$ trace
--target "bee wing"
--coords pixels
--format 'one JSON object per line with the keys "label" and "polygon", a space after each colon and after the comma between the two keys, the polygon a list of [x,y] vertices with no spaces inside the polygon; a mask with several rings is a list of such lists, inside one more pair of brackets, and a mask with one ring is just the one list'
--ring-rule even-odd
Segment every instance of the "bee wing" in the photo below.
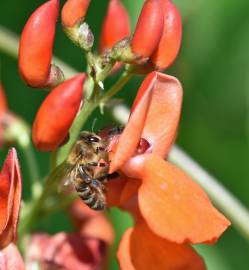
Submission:
{"label": "bee wing", "polygon": [[67,187],[71,185],[72,185],[73,181],[75,177],[75,174],[76,166],[73,166],[68,164],[65,166],[65,170],[64,175],[62,178],[58,187],[58,192],[62,192]]}

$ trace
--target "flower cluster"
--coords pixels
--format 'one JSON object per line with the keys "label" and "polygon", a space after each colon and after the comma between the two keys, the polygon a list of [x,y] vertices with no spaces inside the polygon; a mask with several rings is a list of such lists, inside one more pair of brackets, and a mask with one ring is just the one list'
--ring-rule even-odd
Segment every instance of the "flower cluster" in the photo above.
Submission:
{"label": "flower cluster", "polygon": [[[41,151],[54,151],[52,169],[43,184],[36,182],[38,189],[25,207],[20,219],[20,234],[21,240],[29,241],[28,248],[19,243],[25,254],[25,263],[30,267],[39,267],[43,269],[63,269],[68,270],[105,268],[109,248],[113,242],[113,230],[104,213],[91,210],[78,199],[69,192],[65,195],[58,194],[58,186],[65,175],[68,153],[78,138],[81,129],[90,115],[98,106],[102,108],[120,90],[131,77],[138,74],[147,74],[135,98],[127,125],[122,132],[100,135],[107,144],[107,150],[100,146],[93,150],[108,152],[108,160],[105,164],[102,159],[89,162],[90,166],[108,167],[109,182],[105,184],[108,207],[118,207],[131,213],[134,219],[134,226],[125,232],[120,243],[117,254],[120,268],[124,270],[167,269],[203,270],[206,266],[191,244],[214,243],[226,229],[231,224],[212,204],[207,196],[194,180],[174,165],[166,161],[171,147],[175,140],[180,117],[183,93],[181,84],[176,78],[159,72],[169,67],[175,59],[180,49],[182,30],[181,17],[178,10],[171,0],[145,0],[134,31],[131,33],[127,11],[120,0],[110,0],[102,26],[98,53],[93,52],[94,36],[85,18],[91,0],[67,0],[61,11],[61,21],[64,32],[72,41],[84,51],[87,61],[87,71],[66,79],[62,69],[52,63],[53,47],[57,20],[59,15],[59,0],[49,0],[35,10],[28,20],[21,35],[19,50],[19,72],[26,84],[33,88],[45,88],[50,91],[38,109],[32,128],[32,138],[34,146]],[[0,175],[0,249],[0,266],[8,270],[11,264],[17,269],[24,269],[24,262],[15,245],[22,186],[21,175],[16,152],[13,147],[9,152]],[[65,210],[74,223],[75,231],[71,233],[59,232],[52,236],[44,232],[30,233],[34,223],[51,212],[56,206],[61,204],[65,196],[69,198],[59,210]],[[0,143],[6,144],[11,135],[9,127],[20,121],[9,112],[2,88],[0,88]],[[89,191],[90,172],[83,165],[74,177],[86,178],[83,186],[77,188],[83,198]],[[124,71],[119,80],[107,91],[104,86],[104,80],[111,74],[123,67]],[[100,176],[91,187],[99,192],[100,188],[96,183],[103,181]],[[20,134],[14,133],[15,142],[20,142]],[[89,138],[88,145],[97,138]]]}

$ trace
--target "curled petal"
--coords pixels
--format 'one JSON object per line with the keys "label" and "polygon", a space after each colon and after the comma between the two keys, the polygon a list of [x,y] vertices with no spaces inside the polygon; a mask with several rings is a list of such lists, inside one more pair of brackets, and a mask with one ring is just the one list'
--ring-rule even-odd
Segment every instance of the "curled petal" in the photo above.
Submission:
{"label": "curled petal", "polygon": [[81,20],[83,20],[85,16],[88,9],[89,3],[90,5],[90,0],[67,0],[62,9],[61,17],[62,23],[64,27],[72,27]]}
{"label": "curled petal", "polygon": [[[182,101],[182,97],[183,93],[181,84],[177,79],[171,76],[156,72],[153,73],[156,78],[155,84],[150,86],[153,88],[148,87],[143,89],[143,84],[140,88],[135,103],[139,102],[139,96],[144,95],[143,91],[152,91],[152,95],[149,109],[147,113],[143,131],[141,136],[146,139],[151,145],[153,149],[148,149],[160,156],[164,157],[168,154],[169,150],[173,143],[175,139],[177,129],[180,116]],[[132,108],[136,111],[136,106]]]}
{"label": "curled petal", "polygon": [[162,70],[168,67],[173,62],[177,55],[180,48],[182,32],[182,28],[181,17],[179,12],[175,5],[169,0],[160,0],[162,8],[164,12],[164,28],[162,36],[156,50],[151,57],[151,61],[157,69]]}
{"label": "curled petal", "polygon": [[51,91],[44,101],[40,107],[33,124],[32,133],[32,138],[35,145],[39,150],[46,151],[50,151],[54,150],[60,146],[66,138],[70,127],[78,111],[82,98],[83,89],[83,85],[85,78],[85,74],[79,74],[72,78],[67,80],[61,84]]}
{"label": "curled petal", "polygon": [[142,184],[138,191],[138,201],[141,214],[152,231],[159,236],[177,243],[183,243],[185,242],[193,244],[202,243],[211,243],[215,242],[231,223],[211,204],[209,199],[202,189],[192,180],[192,178],[173,165],[165,161],[156,155],[151,154],[149,155],[143,155],[136,157],[129,161],[126,167],[126,174],[142,179]]}
{"label": "curled petal", "polygon": [[121,0],[110,0],[109,3],[107,13],[104,19],[102,26],[101,34],[100,39],[100,52],[102,53],[107,49],[111,49],[115,44],[116,43],[122,39],[129,36],[130,34],[130,29],[129,18],[126,10],[120,1]]}
{"label": "curled petal", "polygon": [[76,199],[73,203],[70,208],[70,215],[72,218],[81,235],[94,238],[101,240],[110,245],[113,243],[114,239],[114,234],[112,226],[110,222],[104,214],[103,212],[95,211],[86,206],[80,199]]}
{"label": "curled petal", "polygon": [[[115,152],[111,155],[110,174],[117,170],[134,154],[137,147],[139,143],[146,118],[146,115],[150,104],[151,96],[151,91],[147,91],[140,101],[138,105],[137,104],[137,109],[132,114],[127,125],[119,139],[118,143],[115,148]],[[155,81],[155,79],[152,80]]]}
{"label": "curled petal", "polygon": [[0,269],[3,270],[15,270],[13,269],[20,270],[25,270],[25,267],[24,262],[17,248],[14,244],[11,244],[7,246],[7,247],[0,251]]}
{"label": "curled petal", "polygon": [[139,57],[147,59],[151,55],[158,45],[163,31],[164,20],[162,8],[160,0],[146,0],[143,7],[139,17],[133,37],[131,41],[131,48],[133,53]]}
{"label": "curled petal", "polygon": [[38,9],[37,8],[28,20],[25,26],[21,35],[19,50],[19,70],[22,77],[25,82],[29,85],[33,87],[42,87],[46,85],[49,79],[51,59],[52,59],[52,52],[54,40],[56,22],[58,14],[59,6],[59,0],[51,0],[40,6]]}
{"label": "curled petal", "polygon": [[16,151],[13,147],[9,152],[2,169],[0,175],[0,210],[1,208],[0,215],[0,249],[6,247],[10,242],[14,242],[17,237],[17,226],[19,215],[22,187],[22,183],[19,165]]}
{"label": "curled petal", "polygon": [[183,244],[180,245],[175,243],[170,242],[153,234],[145,224],[145,223],[141,221],[132,228],[128,229],[123,236],[120,243],[117,255],[121,270],[148,270],[153,269],[176,270],[182,269],[187,270],[204,270],[206,269],[202,259],[190,246]]}
{"label": "curled petal", "polygon": [[132,107],[132,111],[127,125],[119,139],[119,141],[112,159],[110,171],[112,172],[116,170],[126,162],[135,152],[141,137],[147,140],[150,145],[146,152],[152,152],[164,157],[167,155],[170,148],[174,141],[180,116],[182,100],[182,88],[180,83],[176,78],[157,72],[151,72],[143,82],[138,92]]}
{"label": "curled petal", "polygon": [[83,237],[78,234],[74,234],[58,233],[52,237],[46,234],[37,234],[33,236],[30,244],[28,252],[29,257],[29,261],[37,262],[41,263],[39,264],[46,269],[57,269],[78,270],[82,270],[101,269],[103,262],[105,251],[105,244],[97,239],[93,238]]}

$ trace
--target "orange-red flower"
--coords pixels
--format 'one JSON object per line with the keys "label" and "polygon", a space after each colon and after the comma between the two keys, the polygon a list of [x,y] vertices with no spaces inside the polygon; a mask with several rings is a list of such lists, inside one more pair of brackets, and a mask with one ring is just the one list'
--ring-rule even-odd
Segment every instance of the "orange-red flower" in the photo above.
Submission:
{"label": "orange-red flower", "polygon": [[[125,8],[119,0],[110,0],[109,3],[106,15],[102,24],[102,28],[101,30],[99,50],[102,55],[105,63],[107,57],[107,62],[112,49],[115,45],[118,42],[125,38],[129,37],[130,33],[130,26],[129,17],[127,12]],[[121,68],[122,64],[121,62],[117,62],[112,69],[112,73],[116,72]]]}
{"label": "orange-red flower", "polygon": [[182,30],[182,26],[181,17],[179,12],[175,5],[169,0],[160,0],[164,16],[164,27],[162,35],[156,50],[153,53],[151,57],[151,61],[154,67],[158,70],[162,70],[166,68],[171,65],[171,64],[175,59],[177,55],[180,48],[181,42]]}
{"label": "orange-red flower", "polygon": [[78,232],[82,235],[84,235],[90,237],[94,237],[99,239],[103,241],[109,245],[112,245],[114,241],[114,235],[113,228],[110,222],[104,214],[103,212],[99,211],[95,211],[86,206],[81,199],[76,199],[70,207],[69,211],[69,215],[70,215]]}
{"label": "orange-red flower", "polygon": [[72,78],[65,81],[50,92],[49,94],[43,102],[38,111],[35,119],[33,124],[32,133],[32,138],[35,145],[39,150],[46,151],[50,151],[54,150],[61,145],[66,138],[68,134],[69,129],[79,109],[82,100],[83,94],[83,85],[86,77],[84,73],[76,75]]}
{"label": "orange-red flower", "polygon": [[136,27],[134,34],[131,41],[131,46],[132,52],[137,56],[135,57],[141,58],[148,59],[153,52],[156,48],[158,44],[162,34],[164,22],[163,11],[159,0],[146,0],[141,11]]}
{"label": "orange-red flower", "polygon": [[116,46],[116,50],[114,53],[114,58],[120,59],[125,62],[138,64],[143,66],[135,70],[138,72],[147,72],[154,69],[162,70],[168,67],[175,59],[179,51],[181,42],[182,30],[181,16],[176,6],[173,4],[171,0],[146,0],[141,11],[135,30],[130,42],[130,46],[124,42],[119,45],[121,46]]}
{"label": "orange-red flower", "polygon": [[51,64],[55,32],[56,22],[59,10],[59,0],[50,0],[35,10],[28,20],[21,35],[19,50],[19,70],[23,79],[29,86],[36,87],[48,87],[55,86],[63,80],[63,75],[59,68]]}
{"label": "orange-red flower", "polygon": [[24,262],[17,248],[14,244],[9,244],[8,246],[0,251],[0,269],[3,270],[25,270],[25,267]]}
{"label": "orange-red flower", "polygon": [[4,91],[2,84],[0,82],[0,147],[2,146],[4,142],[4,137],[3,139],[4,133],[4,127],[3,123],[5,120],[5,118],[8,108],[7,102]]}
{"label": "orange-red flower", "polygon": [[35,262],[43,269],[56,269],[79,270],[101,269],[101,267],[104,262],[104,256],[106,247],[104,242],[101,241],[96,238],[86,237],[76,233],[67,234],[63,232],[50,236],[48,234],[42,233],[33,235],[30,243],[28,249],[28,260],[33,266]]}
{"label": "orange-red flower", "polygon": [[[108,200],[110,205],[118,206],[131,212],[135,220],[135,227],[126,231],[120,244],[118,255],[121,269],[153,269],[154,265],[161,265],[161,269],[205,269],[203,262],[190,246],[190,244],[205,243],[214,243],[231,223],[214,208],[204,191],[187,175],[174,165],[164,160],[167,156],[170,148],[174,141],[178,124],[181,109],[182,93],[181,84],[173,77],[158,72],[153,72],[146,77],[139,90],[131,111],[128,123],[121,135],[112,139],[109,147],[111,163],[110,172],[119,171],[121,176],[117,179],[109,182]],[[139,248],[144,253],[139,253]]]}
{"label": "orange-red flower", "polygon": [[122,4],[119,0],[110,0],[109,3],[106,15],[103,22],[101,31],[100,42],[100,53],[104,53],[105,50],[110,49],[114,46],[117,42],[126,37],[129,37],[130,33],[130,27],[129,18],[126,10]]}
{"label": "orange-red flower", "polygon": [[0,210],[1,208],[0,215],[0,250],[16,240],[17,236],[17,225],[18,221],[21,198],[22,187],[22,183],[19,165],[16,151],[13,147],[9,152],[2,169],[0,173]]}
{"label": "orange-red flower", "polygon": [[76,227],[76,232],[69,234],[63,232],[50,236],[47,234],[42,233],[33,235],[31,241],[27,254],[28,254],[28,263],[37,263],[43,267],[51,267],[47,269],[56,269],[60,267],[63,269],[72,270],[81,270],[102,269],[106,263],[106,259],[108,254],[108,248],[113,242],[113,230],[111,224],[104,215],[103,212],[97,212],[90,209],[79,199],[76,199],[69,209],[69,214],[72,218]]}
{"label": "orange-red flower", "polygon": [[62,23],[64,27],[72,27],[77,23],[80,21],[83,21],[87,11],[88,7],[90,3],[90,0],[67,0],[62,9],[61,16]]}

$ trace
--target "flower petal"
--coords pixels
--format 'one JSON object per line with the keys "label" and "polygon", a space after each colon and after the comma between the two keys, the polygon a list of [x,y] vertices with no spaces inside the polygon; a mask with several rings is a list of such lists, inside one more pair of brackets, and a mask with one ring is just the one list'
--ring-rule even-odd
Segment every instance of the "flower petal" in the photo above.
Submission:
{"label": "flower petal", "polygon": [[193,244],[200,243],[211,243],[215,242],[231,223],[213,206],[205,193],[191,178],[178,168],[155,155],[144,155],[133,158],[132,165],[126,168],[127,172],[134,177],[135,174],[137,178],[142,179],[142,184],[139,189],[138,196],[139,207],[143,217],[152,231],[156,234],[171,241],[178,243],[188,242]]}
{"label": "flower petal", "polygon": [[72,27],[81,20],[83,20],[87,12],[89,4],[90,4],[90,0],[67,0],[64,5],[61,12],[61,17],[62,23],[64,27]]}
{"label": "flower petal", "polygon": [[152,269],[175,270],[183,269],[186,270],[206,270],[205,266],[201,258],[190,246],[183,244],[180,245],[175,243],[170,242],[153,234],[145,224],[145,223],[140,221],[134,228],[131,228],[126,231],[121,240],[117,255],[121,270],[148,270]]}
{"label": "flower petal", "polygon": [[69,213],[73,220],[80,233],[82,236],[86,236],[98,239],[103,241],[110,245],[113,243],[114,239],[114,233],[113,228],[110,222],[103,212],[97,211],[95,211],[91,209],[84,204],[81,199],[76,199],[73,203],[70,208],[70,212]]}
{"label": "flower petal", "polygon": [[180,115],[182,100],[182,88],[180,82],[174,77],[157,72],[151,72],[145,79],[140,87],[132,107],[131,114],[127,125],[119,139],[119,141],[111,160],[110,172],[114,172],[124,164],[135,152],[141,137],[147,140],[151,146],[147,151],[155,153],[163,157],[167,155],[170,148],[174,141]]}
{"label": "flower petal", "polygon": [[3,86],[2,85],[0,81],[0,117],[7,111],[8,107],[6,98]]}
{"label": "flower petal", "polygon": [[15,270],[13,269],[20,270],[25,270],[25,267],[24,262],[18,250],[14,244],[10,244],[4,249],[0,251],[0,269],[3,270]]}
{"label": "flower petal", "polygon": [[37,234],[32,237],[31,243],[29,247],[28,253],[30,261],[38,261],[43,266],[50,266],[49,270],[50,269],[54,269],[60,268],[70,270],[85,270],[100,269],[103,262],[105,251],[105,244],[97,239],[93,238],[82,237],[78,234],[57,233],[56,235],[52,236],[45,234]]}
{"label": "flower petal", "polygon": [[[117,147],[116,147],[114,155],[112,155],[110,167],[110,173],[114,172],[119,168],[134,154],[139,142],[144,125],[146,119],[146,115],[149,107],[151,96],[151,91],[146,91],[140,100],[135,109],[131,115],[128,123],[119,139]],[[155,79],[154,77],[150,82],[152,85]],[[143,89],[145,84],[143,83],[141,87]],[[147,87],[147,79],[146,82]]]}
{"label": "flower petal", "polygon": [[[147,59],[151,55],[158,45],[163,31],[164,22],[164,18],[161,4],[159,0],[145,0],[143,7],[139,16],[135,31],[131,41],[131,48],[133,53],[140,57]],[[148,33],[154,33],[149,35]]]}
{"label": "flower petal", "polygon": [[113,179],[106,184],[107,193],[106,194],[107,203],[108,207],[119,206],[120,204],[120,195],[127,181],[125,178],[118,178],[120,177]]}
{"label": "flower petal", "polygon": [[[168,154],[169,150],[175,139],[176,133],[177,128],[180,116],[182,100],[182,87],[179,81],[175,78],[171,76],[157,72],[154,72],[154,76],[156,76],[156,80],[151,90],[149,89],[146,91],[152,91],[150,106],[147,114],[142,135],[152,146],[151,151],[156,154],[164,157]],[[140,89],[137,96],[139,97],[140,93]],[[137,102],[135,99],[135,104]]]}
{"label": "flower petal", "polygon": [[9,152],[0,175],[0,249],[5,247],[11,242],[16,240],[16,235],[19,213],[21,198],[22,183],[19,166],[16,151],[13,147]]}
{"label": "flower petal", "polygon": [[180,48],[181,43],[182,29],[181,16],[176,6],[172,2],[171,0],[160,0],[162,8],[164,11],[164,28],[163,33],[158,46],[156,50],[151,57],[151,61],[157,69],[162,70],[166,68],[171,65],[171,64],[175,59],[177,55]]}
{"label": "flower petal", "polygon": [[106,49],[110,49],[119,41],[124,38],[129,36],[130,34],[130,26],[128,14],[125,8],[120,0],[110,0],[108,6],[107,12],[102,25],[100,40],[100,52],[103,53]]}

